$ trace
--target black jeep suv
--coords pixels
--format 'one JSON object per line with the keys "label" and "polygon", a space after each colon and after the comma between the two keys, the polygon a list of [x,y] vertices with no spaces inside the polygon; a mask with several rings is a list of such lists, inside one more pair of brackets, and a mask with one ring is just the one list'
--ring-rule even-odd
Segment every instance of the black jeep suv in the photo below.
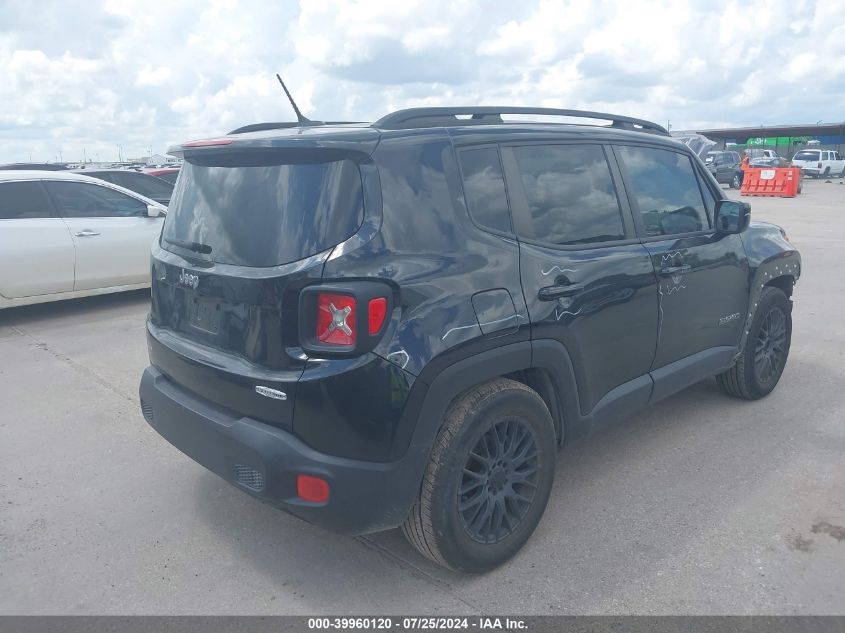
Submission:
{"label": "black jeep suv", "polygon": [[[261,124],[221,138],[189,142],[170,151],[185,158],[160,241],[152,247],[152,306],[147,326],[150,361],[140,384],[141,410],[151,426],[186,454],[241,489],[311,523],[349,534],[400,527],[419,552],[448,568],[487,571],[516,553],[539,523],[551,491],[557,446],[713,375],[728,394],[749,400],[763,397],[776,387],[791,344],[791,293],[800,273],[800,257],[778,226],[749,222],[749,205],[728,200],[699,159],[656,124],[620,116],[565,110],[478,107],[413,109],[394,113],[370,124]],[[608,126],[503,121],[501,114],[581,116],[612,121]]]}

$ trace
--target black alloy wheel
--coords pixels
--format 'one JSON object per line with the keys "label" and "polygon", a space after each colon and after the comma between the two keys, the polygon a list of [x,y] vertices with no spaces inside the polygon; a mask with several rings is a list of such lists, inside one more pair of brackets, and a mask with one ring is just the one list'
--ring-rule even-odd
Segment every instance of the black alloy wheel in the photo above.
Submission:
{"label": "black alloy wheel", "polygon": [[786,316],[779,306],[773,306],[763,318],[756,341],[754,354],[755,372],[757,379],[762,384],[768,383],[775,375],[779,375],[782,365],[785,364],[787,331],[786,324]]}
{"label": "black alloy wheel", "polygon": [[519,420],[510,419],[499,422],[485,431],[468,454],[459,488],[459,511],[467,534],[477,542],[487,544],[500,542],[509,536],[518,526],[527,513],[533,501],[539,478],[539,468],[537,443],[531,428]]}

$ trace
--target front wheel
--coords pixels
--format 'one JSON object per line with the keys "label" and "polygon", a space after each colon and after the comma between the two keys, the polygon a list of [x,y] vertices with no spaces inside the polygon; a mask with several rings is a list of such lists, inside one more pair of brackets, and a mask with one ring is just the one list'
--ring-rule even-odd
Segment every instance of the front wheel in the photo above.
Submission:
{"label": "front wheel", "polygon": [[717,377],[717,382],[724,391],[732,396],[749,400],[759,399],[769,394],[776,386],[786,365],[791,342],[792,323],[791,318],[791,303],[782,290],[774,287],[765,287],[759,299],[744,348],[740,356],[731,368]]}
{"label": "front wheel", "polygon": [[421,553],[435,562],[455,570],[478,573],[492,569],[508,560],[524,545],[538,524],[545,509],[552,486],[557,445],[554,427],[548,408],[538,394],[524,384],[509,379],[499,378],[471,389],[460,396],[450,406],[434,445],[417,500],[402,528],[407,539]]}

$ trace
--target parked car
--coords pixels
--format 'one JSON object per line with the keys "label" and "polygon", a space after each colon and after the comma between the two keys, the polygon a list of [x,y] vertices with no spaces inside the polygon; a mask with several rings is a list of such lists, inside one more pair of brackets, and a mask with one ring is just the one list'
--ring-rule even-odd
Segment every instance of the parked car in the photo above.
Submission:
{"label": "parked car", "polygon": [[174,186],[179,173],[180,168],[176,167],[171,167],[169,168],[154,168],[146,169],[142,172],[148,175],[156,177],[166,181]]}
{"label": "parked car", "polygon": [[840,158],[839,153],[835,151],[824,150],[820,149],[804,149],[796,152],[791,162],[793,166],[800,167],[803,173],[817,178],[835,176],[845,177],[845,159]]}
{"label": "parked car", "polygon": [[705,160],[705,164],[710,172],[716,178],[717,182],[730,185],[730,187],[738,189],[742,186],[743,172],[741,165],[741,158],[739,153],[734,151],[712,151],[707,153]]}
{"label": "parked car", "polygon": [[789,166],[789,161],[779,156],[773,157],[760,157],[751,159],[749,163],[749,167],[769,167],[780,168]]}
{"label": "parked car", "polygon": [[70,172],[28,171],[0,171],[0,308],[10,307],[146,287],[150,282],[150,245],[160,233],[165,209],[163,205],[121,187]]}
{"label": "parked car", "polygon": [[[446,567],[471,572],[487,571],[516,554],[538,525],[551,492],[558,446],[711,376],[732,396],[753,400],[771,393],[782,374],[790,347],[792,289],[801,272],[801,257],[777,225],[749,222],[750,205],[728,199],[700,160],[656,123],[614,115],[550,108],[416,108],[390,114],[369,125],[302,125],[190,142],[170,151],[185,159],[160,240],[153,245],[152,302],[147,328],[150,363],[140,382],[140,407],[148,423],[177,448],[242,490],[316,525],[352,535],[401,526],[408,540],[425,556]],[[502,122],[501,114],[578,116],[612,121],[612,126]]]}
{"label": "parked car", "polygon": [[112,183],[138,193],[167,207],[173,191],[173,184],[154,176],[125,169],[116,169],[100,170],[84,169],[77,172],[85,175]]}

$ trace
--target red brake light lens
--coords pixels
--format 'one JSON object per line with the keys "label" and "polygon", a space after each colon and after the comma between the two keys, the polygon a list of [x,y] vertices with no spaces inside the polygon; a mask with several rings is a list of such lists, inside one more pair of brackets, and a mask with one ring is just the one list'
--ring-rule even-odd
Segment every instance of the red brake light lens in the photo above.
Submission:
{"label": "red brake light lens", "polygon": [[216,139],[206,139],[190,141],[183,143],[182,147],[199,147],[223,145],[227,145],[232,143],[234,139],[226,138],[218,138]]}
{"label": "red brake light lens", "polygon": [[321,343],[343,347],[354,347],[356,342],[356,300],[352,296],[330,293],[319,293],[317,308],[317,338]]}
{"label": "red brake light lens", "polygon": [[368,317],[369,335],[373,336],[379,332],[385,320],[387,309],[387,300],[383,297],[370,299],[368,307]]}
{"label": "red brake light lens", "polygon": [[318,477],[309,475],[299,474],[297,477],[297,496],[303,500],[316,503],[324,503],[328,501],[330,488],[328,482]]}

